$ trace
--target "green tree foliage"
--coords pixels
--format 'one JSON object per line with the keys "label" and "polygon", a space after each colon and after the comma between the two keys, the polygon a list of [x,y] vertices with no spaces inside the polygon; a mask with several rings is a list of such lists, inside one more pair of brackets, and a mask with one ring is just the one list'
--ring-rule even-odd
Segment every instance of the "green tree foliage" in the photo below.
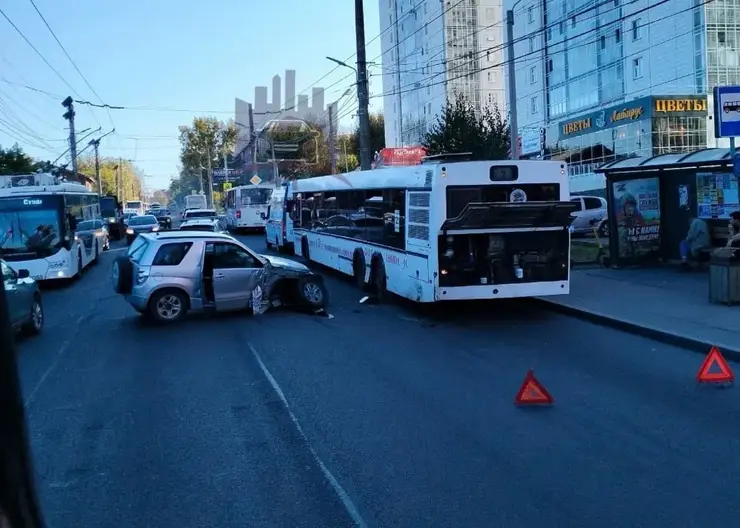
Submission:
{"label": "green tree foliage", "polygon": [[0,175],[19,174],[28,174],[36,171],[38,164],[32,158],[25,154],[17,143],[8,149],[3,149],[0,145]]}
{"label": "green tree foliage", "polygon": [[[100,171],[103,194],[110,194],[119,196],[122,201],[141,199],[142,184],[141,180],[137,174],[137,169],[131,161],[114,158],[100,158]],[[78,160],[78,171],[95,180],[95,162],[93,156],[81,156]],[[118,185],[119,165],[122,182],[119,190]]]}
{"label": "green tree foliage", "polygon": [[213,117],[195,117],[191,126],[181,128],[180,132],[181,152],[180,157],[182,168],[177,189],[170,188],[170,191],[176,190],[179,191],[171,194],[175,200],[180,199],[191,191],[200,189],[200,178],[203,178],[203,187],[207,189],[207,172],[200,167],[207,167],[209,155],[212,168],[223,167],[223,159],[224,153],[231,154],[234,149],[238,134],[238,130],[234,123],[225,123]]}
{"label": "green tree foliage", "polygon": [[[370,127],[371,156],[385,147],[385,134],[384,115],[380,113],[369,115]],[[350,136],[350,143],[351,147],[347,150],[359,159],[360,157],[359,124]]]}
{"label": "green tree foliage", "polygon": [[152,202],[157,202],[164,206],[169,203],[169,191],[161,189],[153,191],[151,198]]}
{"label": "green tree foliage", "polygon": [[441,115],[436,116],[436,121],[425,135],[421,144],[426,148],[429,155],[448,153],[456,153],[471,152],[474,159],[498,160],[507,158],[507,152],[509,145],[509,128],[497,107],[483,109],[481,115],[477,114],[472,104],[463,97],[458,95],[454,101],[448,101]]}

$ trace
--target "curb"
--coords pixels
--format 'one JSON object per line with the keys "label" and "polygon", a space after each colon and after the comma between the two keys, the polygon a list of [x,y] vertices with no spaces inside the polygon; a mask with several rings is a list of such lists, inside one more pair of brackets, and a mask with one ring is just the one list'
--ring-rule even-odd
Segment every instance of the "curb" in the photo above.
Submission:
{"label": "curb", "polygon": [[712,346],[717,346],[726,359],[735,362],[740,362],[740,350],[674,333],[669,332],[635,323],[596,312],[591,312],[584,309],[569,306],[543,298],[535,298],[535,301],[547,309],[563,314],[579,318],[599,325],[613,328],[642,336],[670,345],[682,348],[705,355],[709,352]]}

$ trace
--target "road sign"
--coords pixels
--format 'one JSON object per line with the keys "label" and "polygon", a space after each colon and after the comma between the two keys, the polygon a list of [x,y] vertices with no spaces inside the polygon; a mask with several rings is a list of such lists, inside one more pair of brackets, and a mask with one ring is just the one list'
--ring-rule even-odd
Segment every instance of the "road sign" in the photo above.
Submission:
{"label": "road sign", "polygon": [[260,179],[258,175],[254,175],[249,181],[254,185],[258,185],[262,182],[261,177]]}
{"label": "road sign", "polygon": [[734,374],[729,365],[724,358],[718,348],[713,346],[702,365],[697,374],[697,382],[702,383],[734,383]]}
{"label": "road sign", "polygon": [[714,111],[715,133],[715,137],[736,137],[740,136],[740,86],[722,86],[714,88]]}
{"label": "road sign", "polygon": [[520,405],[524,404],[528,405],[535,404],[550,404],[554,403],[554,399],[539,381],[535,377],[533,371],[530,369],[527,373],[520,389],[515,398],[515,404]]}

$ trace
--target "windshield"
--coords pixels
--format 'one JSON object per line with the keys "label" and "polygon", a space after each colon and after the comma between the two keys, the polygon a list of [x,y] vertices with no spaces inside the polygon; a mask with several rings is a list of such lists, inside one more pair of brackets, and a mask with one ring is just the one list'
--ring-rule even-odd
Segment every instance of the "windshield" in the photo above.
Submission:
{"label": "windshield", "polygon": [[2,254],[24,252],[31,252],[44,253],[60,245],[63,236],[60,221],[60,208],[59,197],[55,196],[9,198],[0,200],[0,249]]}
{"label": "windshield", "polygon": [[216,211],[189,211],[186,215],[186,219],[201,218],[216,218],[217,216]]}
{"label": "windshield", "polygon": [[130,226],[157,224],[158,222],[155,216],[149,215],[145,215],[143,216],[138,216],[130,218],[129,223]]}
{"label": "windshield", "polygon": [[269,203],[273,190],[268,188],[248,188],[246,189],[241,189],[240,193],[242,206],[259,205],[263,205]]}
{"label": "windshield", "polygon": [[141,201],[129,201],[131,202],[126,202],[125,208],[129,209],[137,209],[141,208]]}
{"label": "windshield", "polygon": [[184,225],[180,227],[180,230],[189,231],[207,231],[211,232],[215,231],[215,226],[212,224],[192,224],[188,225]]}

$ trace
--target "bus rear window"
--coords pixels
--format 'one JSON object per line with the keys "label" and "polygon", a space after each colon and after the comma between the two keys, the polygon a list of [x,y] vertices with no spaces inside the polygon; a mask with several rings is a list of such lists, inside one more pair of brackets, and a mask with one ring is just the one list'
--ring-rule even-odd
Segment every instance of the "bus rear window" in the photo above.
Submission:
{"label": "bus rear window", "polygon": [[[523,196],[525,201],[560,201],[560,185],[556,183],[549,184],[494,184],[470,186],[448,186],[446,192],[447,211],[446,219],[458,217],[469,203],[513,202],[520,201]],[[520,191],[524,192],[524,197]]]}

